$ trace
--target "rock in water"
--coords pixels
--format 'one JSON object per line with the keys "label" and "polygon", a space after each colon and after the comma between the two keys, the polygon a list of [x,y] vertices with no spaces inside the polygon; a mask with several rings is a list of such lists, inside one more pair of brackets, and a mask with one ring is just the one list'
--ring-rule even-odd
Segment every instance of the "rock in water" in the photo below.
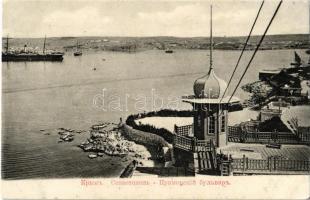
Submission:
{"label": "rock in water", "polygon": [[96,154],[95,154],[91,154],[87,156],[91,159],[98,157],[97,156]]}
{"label": "rock in water", "polygon": [[97,155],[101,157],[105,154],[104,153],[98,152]]}

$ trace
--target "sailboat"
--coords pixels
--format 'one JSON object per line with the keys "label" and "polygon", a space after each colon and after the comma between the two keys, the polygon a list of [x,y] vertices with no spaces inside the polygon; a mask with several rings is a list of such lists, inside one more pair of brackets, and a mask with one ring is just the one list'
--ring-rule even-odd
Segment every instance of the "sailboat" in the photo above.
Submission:
{"label": "sailboat", "polygon": [[74,56],[81,56],[82,55],[82,51],[81,51],[78,46],[78,42],[77,40],[76,48],[76,52],[74,52]]}
{"label": "sailboat", "polygon": [[173,50],[168,47],[168,49],[165,44],[162,44],[163,48],[165,52],[165,53],[169,53],[169,54],[173,53]]}

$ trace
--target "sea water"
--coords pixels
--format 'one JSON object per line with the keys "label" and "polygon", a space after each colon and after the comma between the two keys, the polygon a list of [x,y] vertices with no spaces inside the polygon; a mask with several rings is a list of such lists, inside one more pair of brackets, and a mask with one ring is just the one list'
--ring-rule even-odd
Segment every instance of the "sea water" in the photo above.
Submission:
{"label": "sea water", "polygon": [[[177,109],[191,109],[190,105],[182,103],[179,98],[183,95],[193,94],[193,81],[206,73],[209,68],[209,52],[202,50],[177,50],[172,54],[167,54],[159,50],[152,50],[134,53],[106,52],[83,52],[83,56],[75,57],[69,53],[64,56],[63,62],[14,62],[2,63],[2,122],[2,177],[9,179],[42,178],[102,177],[117,177],[125,165],[121,158],[105,156],[97,159],[89,159],[86,153],[76,146],[90,136],[87,132],[76,136],[75,140],[71,143],[58,143],[57,128],[63,127],[75,129],[88,130],[91,125],[100,122],[113,122],[117,123],[120,119],[125,120],[129,114],[159,109],[166,107]],[[257,80],[259,70],[287,67],[293,58],[293,50],[269,50],[258,52],[241,85]],[[240,51],[214,51],[213,64],[216,75],[227,81],[237,61]],[[243,59],[229,90],[228,95],[233,90],[253,51],[246,51]],[[239,88],[236,94],[241,100],[249,96]],[[308,60],[303,50],[298,50],[303,59]]]}

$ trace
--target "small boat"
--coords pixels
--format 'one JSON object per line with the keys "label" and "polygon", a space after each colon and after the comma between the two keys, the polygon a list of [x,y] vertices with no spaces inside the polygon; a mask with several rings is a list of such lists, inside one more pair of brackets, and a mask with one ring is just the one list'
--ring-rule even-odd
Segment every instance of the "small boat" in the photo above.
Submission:
{"label": "small boat", "polygon": [[98,157],[97,156],[96,154],[95,154],[91,154],[87,156],[91,159]]}
{"label": "small boat", "polygon": [[169,49],[165,50],[165,53],[173,53],[173,50]]}
{"label": "small boat", "polygon": [[76,52],[74,52],[74,56],[81,56],[82,55],[82,51],[80,50],[78,45],[78,41],[77,40],[76,48]]}
{"label": "small boat", "polygon": [[80,51],[76,52],[74,52],[74,56],[81,56],[82,54],[82,52]]}

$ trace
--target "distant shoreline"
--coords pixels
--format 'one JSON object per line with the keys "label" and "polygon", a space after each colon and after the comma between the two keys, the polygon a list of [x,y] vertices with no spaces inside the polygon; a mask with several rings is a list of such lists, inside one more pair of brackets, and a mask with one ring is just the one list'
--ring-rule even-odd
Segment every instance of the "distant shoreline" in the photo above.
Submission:
{"label": "distant shoreline", "polygon": [[[82,51],[94,50],[101,51],[136,52],[156,49],[161,50],[170,49],[174,50],[183,49],[189,49],[206,50],[210,48],[209,37],[170,37],[166,36],[150,37],[112,37],[53,37],[47,38],[46,49],[51,49],[65,52],[75,50],[77,41],[78,41],[79,47]],[[297,49],[310,49],[309,34],[292,34],[290,35],[267,35],[264,40],[259,50]],[[238,37],[214,37],[214,50],[242,50],[246,39],[245,35]],[[35,49],[38,51],[42,50],[44,38],[9,38],[9,48],[14,49],[23,49],[25,45],[30,49]],[[246,50],[254,50],[261,36],[252,36],[249,41]],[[3,51],[5,51],[7,40],[6,36],[2,38],[3,46]]]}

